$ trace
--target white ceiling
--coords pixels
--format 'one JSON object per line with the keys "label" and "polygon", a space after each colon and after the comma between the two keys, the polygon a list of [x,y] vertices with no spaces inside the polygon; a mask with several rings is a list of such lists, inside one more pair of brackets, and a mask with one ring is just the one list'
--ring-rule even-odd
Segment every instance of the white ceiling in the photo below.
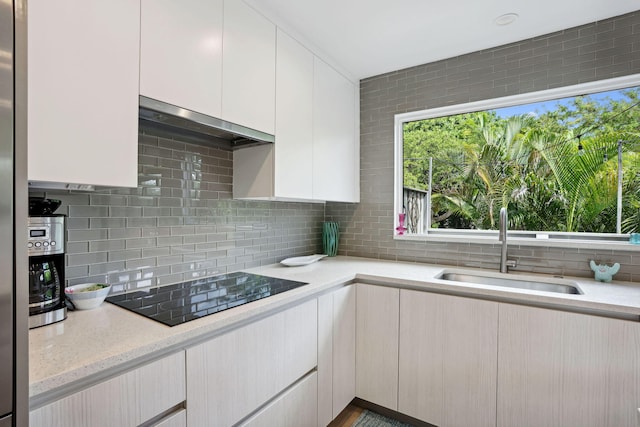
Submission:
{"label": "white ceiling", "polygon": [[[434,0],[244,0],[249,4],[352,78],[359,79],[505,44],[608,18],[640,9],[640,0],[460,0],[456,1]],[[516,13],[520,17],[510,25],[500,26],[494,23],[495,18],[506,13]]]}

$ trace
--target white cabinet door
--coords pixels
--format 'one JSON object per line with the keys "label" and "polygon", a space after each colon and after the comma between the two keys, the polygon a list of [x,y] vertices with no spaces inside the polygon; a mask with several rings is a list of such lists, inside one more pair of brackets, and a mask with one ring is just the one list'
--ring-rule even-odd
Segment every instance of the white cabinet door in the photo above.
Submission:
{"label": "white cabinet door", "polygon": [[221,117],[223,0],[142,0],[141,13],[140,94],[184,108],[215,117]]}
{"label": "white cabinet door", "polygon": [[313,134],[312,130],[313,116],[312,104],[313,96],[313,78],[314,58],[313,54],[281,30],[277,31],[276,105],[276,139],[273,148],[275,152],[275,196],[285,198],[312,199],[312,166]]}
{"label": "white cabinet door", "polygon": [[33,427],[45,427],[58,426],[63,427],[137,426],[159,415],[184,401],[186,396],[185,375],[185,352],[179,352],[88,388],[52,403],[31,411],[29,425]]}
{"label": "white cabinet door", "polygon": [[[400,290],[399,386],[398,411],[438,426],[495,426],[498,322],[498,303],[410,290]],[[521,425],[517,422],[511,425]]]}
{"label": "white cabinet door", "polygon": [[504,304],[500,304],[499,366],[498,373],[498,426],[540,426],[625,427],[637,426],[638,420],[637,408],[640,402],[640,323],[558,311]]}
{"label": "white cabinet door", "polygon": [[269,21],[241,0],[224,0],[223,64],[222,118],[226,120],[271,134],[275,133],[275,90],[276,26]]}
{"label": "white cabinet door", "polygon": [[397,410],[398,394],[398,344],[399,322],[399,289],[395,288],[361,284],[357,284],[356,327],[356,396],[360,398],[392,410]]}
{"label": "white cabinet door", "polygon": [[326,426],[355,398],[355,354],[356,320],[356,291],[355,286],[350,285],[318,298],[318,425]]}
{"label": "white cabinet door", "polygon": [[319,200],[351,202],[359,202],[359,150],[356,133],[356,89],[352,83],[320,59],[315,58],[314,67],[313,122],[313,198]]}
{"label": "white cabinet door", "polygon": [[138,119],[140,11],[140,1],[124,0],[103,1],[99,0],[34,0],[29,2],[28,27],[28,158],[28,178],[31,182],[85,184],[107,186],[137,187],[137,153]]}
{"label": "white cabinet door", "polygon": [[246,421],[239,425],[243,427],[310,427],[317,426],[317,399],[318,395],[317,378],[317,372],[312,372],[285,392],[280,396]]}
{"label": "white cabinet door", "polygon": [[312,300],[229,332],[197,346],[187,349],[187,395],[188,405],[187,420],[189,426],[205,426],[210,425],[231,426],[246,417],[273,398],[317,366],[317,300]]}
{"label": "white cabinet door", "polygon": [[[359,139],[357,133],[358,104],[356,87],[349,81],[285,33],[277,30],[277,52],[275,112],[275,145],[253,147],[234,151],[234,198],[359,202]],[[225,76],[225,92],[229,83]],[[222,108],[225,112],[226,97]],[[224,64],[226,68],[226,48]]]}

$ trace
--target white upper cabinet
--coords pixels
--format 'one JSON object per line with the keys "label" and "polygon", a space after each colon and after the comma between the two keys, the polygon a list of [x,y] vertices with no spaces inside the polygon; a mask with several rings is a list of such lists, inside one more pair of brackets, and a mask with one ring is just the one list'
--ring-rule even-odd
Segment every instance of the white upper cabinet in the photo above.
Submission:
{"label": "white upper cabinet", "polygon": [[356,97],[357,90],[352,83],[320,59],[316,58],[314,65],[313,122],[313,198],[320,200],[352,202],[359,202],[359,140],[356,136],[356,110],[358,105]]}
{"label": "white upper cabinet", "polygon": [[275,84],[276,26],[240,0],[142,0],[140,94],[144,96],[271,134],[275,133]]}
{"label": "white upper cabinet", "polygon": [[241,0],[142,0],[140,93],[144,96],[274,135],[276,144],[241,149],[234,152],[234,198],[358,202],[359,198],[359,147],[357,129],[358,87]]}
{"label": "white upper cabinet", "polygon": [[312,199],[313,135],[313,81],[314,57],[312,53],[285,33],[278,29],[277,36],[276,102],[276,142],[274,146],[275,154],[275,194],[280,197],[306,199]]}
{"label": "white upper cabinet", "polygon": [[359,202],[359,139],[357,133],[358,90],[355,85],[283,32],[278,30],[276,88],[276,137],[274,146],[251,147],[234,152],[234,198]]}
{"label": "white upper cabinet", "polygon": [[184,108],[215,117],[221,117],[222,101],[222,49],[223,27],[223,0],[142,0],[141,25],[140,94]]}
{"label": "white upper cabinet", "polygon": [[222,119],[271,134],[275,133],[276,29],[275,25],[251,8],[241,0],[224,0],[224,20],[222,78],[223,83],[222,100]]}
{"label": "white upper cabinet", "polygon": [[140,10],[140,1],[124,0],[103,1],[99,0],[34,0],[29,2],[28,27],[28,181],[44,184],[56,183],[130,187],[137,187],[137,164]]}

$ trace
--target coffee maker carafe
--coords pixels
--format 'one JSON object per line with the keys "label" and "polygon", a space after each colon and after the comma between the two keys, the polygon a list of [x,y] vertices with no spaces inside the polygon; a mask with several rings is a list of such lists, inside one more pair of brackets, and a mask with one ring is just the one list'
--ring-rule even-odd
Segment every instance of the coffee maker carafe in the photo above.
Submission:
{"label": "coffee maker carafe", "polygon": [[65,217],[61,215],[53,216],[30,216],[28,223],[29,287],[29,328],[33,328],[64,320],[67,314],[64,291],[64,231]]}

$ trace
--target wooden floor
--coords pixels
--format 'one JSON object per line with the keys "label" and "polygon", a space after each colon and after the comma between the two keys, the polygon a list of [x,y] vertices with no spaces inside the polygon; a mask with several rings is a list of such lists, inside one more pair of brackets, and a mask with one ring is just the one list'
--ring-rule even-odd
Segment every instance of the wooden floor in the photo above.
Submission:
{"label": "wooden floor", "polygon": [[327,427],[350,427],[358,418],[364,409],[360,407],[353,404],[349,404]]}

